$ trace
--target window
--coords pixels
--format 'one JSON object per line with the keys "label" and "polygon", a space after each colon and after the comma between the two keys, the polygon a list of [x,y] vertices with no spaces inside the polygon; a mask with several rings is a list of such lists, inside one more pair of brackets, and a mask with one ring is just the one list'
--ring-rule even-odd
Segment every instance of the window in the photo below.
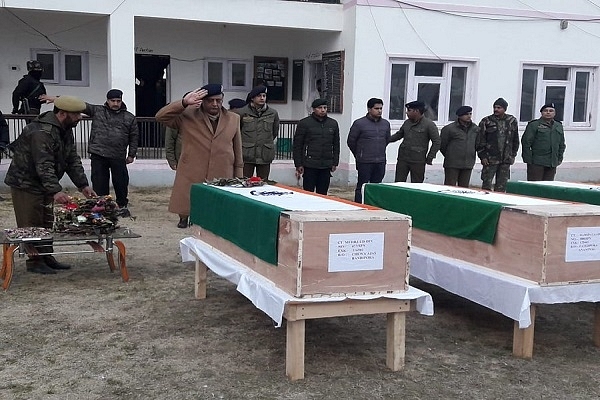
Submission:
{"label": "window", "polygon": [[224,90],[237,91],[248,91],[251,89],[250,68],[250,61],[225,60],[213,59],[205,61],[205,81],[209,83],[218,83],[222,84]]}
{"label": "window", "polygon": [[566,127],[591,127],[590,105],[592,100],[591,93],[591,87],[594,76],[595,68],[587,67],[575,67],[552,65],[543,66],[525,65],[523,68],[521,90],[521,97],[519,121],[524,123],[539,117],[539,109],[545,104],[554,102],[556,110],[556,119],[563,122]]}
{"label": "window", "polygon": [[70,86],[89,86],[89,67],[88,69],[89,56],[87,52],[66,51],[58,50],[32,49],[32,58],[41,62],[44,68],[42,76],[42,81],[46,83],[52,83]]}
{"label": "window", "polygon": [[405,60],[391,60],[389,120],[404,120],[406,117],[404,105],[409,101],[420,100],[426,104],[425,116],[440,124],[445,124],[456,119],[455,112],[459,107],[470,102],[470,90],[469,73],[474,63],[462,62]]}

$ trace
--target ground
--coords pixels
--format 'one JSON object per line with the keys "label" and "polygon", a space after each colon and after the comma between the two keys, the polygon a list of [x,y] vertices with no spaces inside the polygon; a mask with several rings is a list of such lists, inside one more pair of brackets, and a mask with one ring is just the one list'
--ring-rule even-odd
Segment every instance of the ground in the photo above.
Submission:
{"label": "ground", "polygon": [[[233,285],[209,272],[208,297],[204,300],[194,299],[194,267],[181,263],[178,242],[190,232],[176,228],[177,216],[167,212],[168,188],[132,189],[131,210],[138,219],[121,221],[144,238],[126,240],[130,281],[123,284],[118,273],[111,273],[102,254],[67,255],[58,257],[75,268],[48,277],[25,272],[24,259],[18,259],[11,289],[0,293],[0,399],[288,399],[293,400],[330,399],[600,399],[600,349],[592,346],[593,304],[539,306],[536,324],[534,358],[528,361],[512,357],[512,320],[422,282],[411,280],[411,284],[433,295],[436,315],[429,317],[410,312],[407,318],[406,365],[402,372],[390,372],[385,365],[385,315],[376,315],[307,321],[305,379],[290,383],[285,376],[285,327],[275,328],[272,321],[235,290]],[[9,194],[0,193],[6,200],[0,203],[0,219],[2,228],[15,226]],[[352,190],[333,190],[334,194],[352,199]]]}

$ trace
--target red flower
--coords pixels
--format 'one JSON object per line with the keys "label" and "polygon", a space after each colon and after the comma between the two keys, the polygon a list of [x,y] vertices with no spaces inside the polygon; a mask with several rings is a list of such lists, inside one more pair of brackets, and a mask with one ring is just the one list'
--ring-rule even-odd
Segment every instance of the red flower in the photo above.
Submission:
{"label": "red flower", "polygon": [[254,177],[249,178],[249,182],[255,183],[257,182],[261,182],[262,180],[261,178],[257,176],[252,176]]}
{"label": "red flower", "polygon": [[64,205],[64,209],[65,208],[68,210],[75,210],[79,208],[77,204],[75,203],[68,203]]}

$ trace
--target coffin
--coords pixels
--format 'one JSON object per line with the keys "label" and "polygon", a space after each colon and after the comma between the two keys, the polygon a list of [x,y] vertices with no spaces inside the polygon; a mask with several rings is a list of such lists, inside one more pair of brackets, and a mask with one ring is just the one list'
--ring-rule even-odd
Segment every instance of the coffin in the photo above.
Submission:
{"label": "coffin", "polygon": [[509,181],[507,184],[507,193],[517,194],[538,197],[574,202],[578,202],[596,205],[600,205],[600,186],[591,184],[555,181]]}
{"label": "coffin", "polygon": [[[267,278],[283,290],[295,297],[324,297],[353,295],[398,293],[408,289],[410,236],[411,222],[409,217],[397,213],[315,195],[295,189],[269,185],[256,188],[224,188],[201,184],[192,186],[191,197],[191,218],[193,235]],[[259,221],[248,216],[259,216]]]}
{"label": "coffin", "polygon": [[[570,203],[513,195],[427,184],[395,183],[397,184],[365,185],[364,196],[366,203],[413,216],[412,245],[450,257],[458,259],[534,281],[542,285],[574,283],[600,280],[600,207],[586,204]],[[490,238],[490,226],[493,233]]]}

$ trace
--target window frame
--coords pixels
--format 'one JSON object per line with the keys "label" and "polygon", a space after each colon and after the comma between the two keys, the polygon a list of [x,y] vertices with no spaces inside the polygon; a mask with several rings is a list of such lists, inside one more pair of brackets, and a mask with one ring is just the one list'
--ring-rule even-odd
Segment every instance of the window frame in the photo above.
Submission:
{"label": "window frame", "polygon": [[[42,83],[54,84],[66,86],[76,86],[89,87],[89,52],[85,51],[62,50],[34,48],[35,49],[31,49],[31,60],[37,60],[37,54],[52,55],[54,63],[54,74],[53,79],[42,79]],[[66,67],[65,56],[81,56],[81,68],[82,80],[66,80]]]}
{"label": "window frame", "polygon": [[[565,129],[576,130],[595,130],[595,122],[594,113],[597,96],[596,92],[598,89],[595,77],[598,66],[592,65],[556,63],[522,62],[520,70],[519,93],[519,111],[518,120],[520,126],[526,126],[529,121],[521,121],[521,109],[523,98],[523,78],[525,70],[536,70],[537,74],[534,106],[533,104],[534,119],[540,118],[539,109],[544,105],[546,97],[546,88],[550,86],[561,86],[565,87],[565,102],[562,123]],[[576,79],[578,72],[584,72],[589,74],[586,110],[586,121],[582,122],[573,122],[573,115],[575,104]],[[545,67],[560,67],[569,69],[567,80],[556,80],[544,79],[543,74]]]}
{"label": "window frame", "polygon": [[[222,85],[224,91],[239,92],[246,92],[250,91],[252,87],[251,76],[251,60],[231,59],[211,58],[204,60],[204,81],[208,83],[208,63],[220,63],[222,68]],[[233,68],[234,64],[241,64],[245,66],[245,72],[244,77],[245,81],[245,85],[241,86],[237,86],[233,84]]]}
{"label": "window frame", "polygon": [[[434,123],[439,126],[443,126],[456,120],[454,119],[448,119],[448,115],[454,115],[454,110],[449,110],[451,97],[452,68],[457,67],[466,67],[466,75],[464,93],[464,103],[467,104],[474,102],[473,88],[476,72],[477,61],[469,59],[456,59],[418,58],[407,56],[390,56],[388,59],[388,71],[386,76],[387,82],[386,98],[389,103],[391,92],[391,78],[392,68],[394,64],[407,65],[405,102],[415,101],[417,97],[418,85],[421,83],[440,84],[440,89],[438,103],[438,118]],[[443,63],[442,76],[438,77],[434,76],[415,76],[416,63],[420,62],[429,63]],[[405,110],[403,113],[405,119],[391,119],[389,115],[390,107],[384,108],[384,117],[388,119],[394,125],[403,123],[406,119]]]}

